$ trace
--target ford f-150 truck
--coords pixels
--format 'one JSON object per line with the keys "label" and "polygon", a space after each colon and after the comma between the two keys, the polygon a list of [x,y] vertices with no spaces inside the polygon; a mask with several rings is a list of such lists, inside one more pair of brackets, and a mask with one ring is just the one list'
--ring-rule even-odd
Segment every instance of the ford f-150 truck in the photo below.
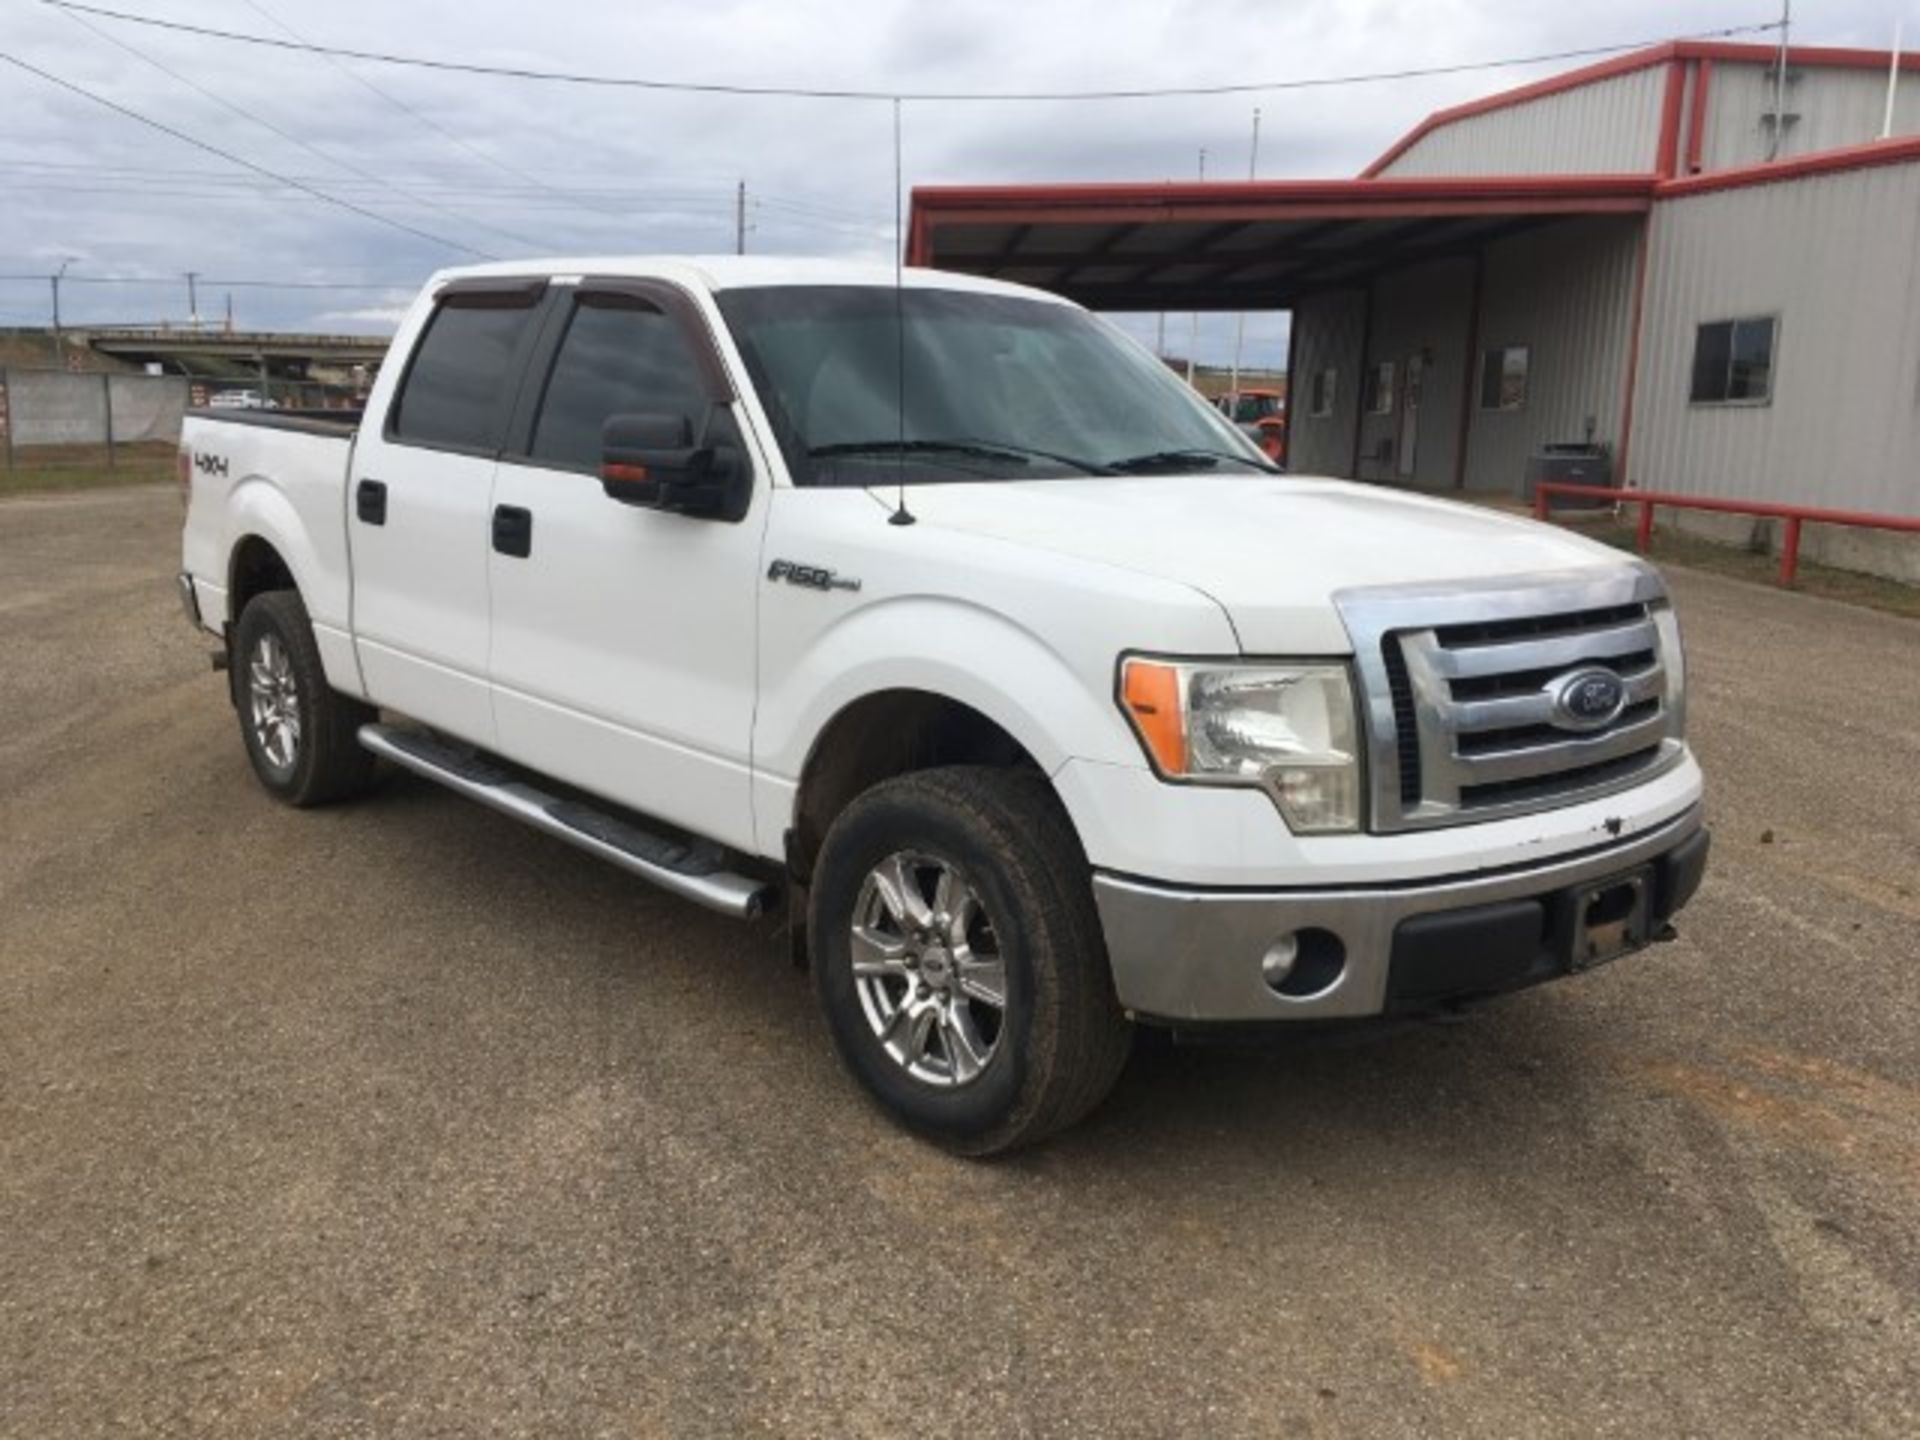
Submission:
{"label": "ford f-150 truck", "polygon": [[356,428],[287,413],[192,414],[183,429],[183,605],[217,637],[248,758],[265,790],[295,807],[346,799],[399,766],[710,907],[745,918],[781,903],[845,1066],[894,1117],[954,1150],[981,1155],[1036,1140],[1089,1112],[1117,1078],[1137,1023],[1182,1030],[1430,1012],[1589,968],[1664,937],[1706,866],[1700,773],[1683,737],[1685,659],[1659,575],[1633,558],[1529,521],[1412,494],[1279,473],[1233,425],[1108,323],[1046,293],[934,272],[796,261],[623,259],[489,265],[437,274],[405,317]]}

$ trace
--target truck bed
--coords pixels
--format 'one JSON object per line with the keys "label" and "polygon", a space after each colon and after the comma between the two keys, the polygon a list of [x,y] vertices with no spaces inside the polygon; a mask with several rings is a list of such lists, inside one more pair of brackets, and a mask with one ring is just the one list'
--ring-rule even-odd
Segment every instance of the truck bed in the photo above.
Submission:
{"label": "truck bed", "polygon": [[344,687],[353,670],[348,628],[350,610],[346,486],[359,416],[345,411],[305,412],[202,408],[187,411],[182,429],[190,496],[183,537],[185,568],[193,575],[201,614],[215,628],[233,618],[226,599],[233,566],[249,540],[269,545],[295,578],[332,678]]}
{"label": "truck bed", "polygon": [[359,409],[254,409],[235,407],[195,407],[186,413],[197,419],[314,434],[351,437],[357,429],[364,412]]}

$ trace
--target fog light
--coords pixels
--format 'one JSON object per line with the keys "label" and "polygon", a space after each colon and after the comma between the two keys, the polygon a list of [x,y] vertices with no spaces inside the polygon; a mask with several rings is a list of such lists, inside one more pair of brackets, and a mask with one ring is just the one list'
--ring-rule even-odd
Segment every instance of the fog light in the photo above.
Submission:
{"label": "fog light", "polygon": [[1292,972],[1299,955],[1299,942],[1296,934],[1289,932],[1278,937],[1261,958],[1262,977],[1267,985],[1276,989],[1280,988]]}
{"label": "fog light", "polygon": [[1313,1000],[1325,995],[1342,981],[1346,967],[1346,946],[1338,935],[1320,927],[1309,927],[1285,933],[1275,939],[1261,958],[1261,976],[1270,990],[1286,1000]]}

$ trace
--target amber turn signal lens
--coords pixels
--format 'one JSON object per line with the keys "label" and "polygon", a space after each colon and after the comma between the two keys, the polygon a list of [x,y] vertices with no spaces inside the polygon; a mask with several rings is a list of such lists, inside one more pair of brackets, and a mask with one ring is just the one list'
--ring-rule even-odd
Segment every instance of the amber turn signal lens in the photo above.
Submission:
{"label": "amber turn signal lens", "polygon": [[1129,718],[1162,773],[1181,776],[1187,772],[1188,759],[1179,670],[1172,666],[1136,659],[1127,661],[1123,671],[1123,698]]}

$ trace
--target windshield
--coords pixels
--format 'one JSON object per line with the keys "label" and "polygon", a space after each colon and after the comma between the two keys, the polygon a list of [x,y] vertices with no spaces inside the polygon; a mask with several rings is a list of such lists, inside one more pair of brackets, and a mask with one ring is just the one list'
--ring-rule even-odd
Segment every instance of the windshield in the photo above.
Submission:
{"label": "windshield", "polygon": [[[944,481],[1045,478],[1157,470],[1271,472],[1264,458],[1161,363],[1079,308],[1040,300],[956,290],[862,286],[783,287],[724,290],[717,300],[748,366],[797,485],[863,485]],[[904,426],[899,378],[905,369]]]}

